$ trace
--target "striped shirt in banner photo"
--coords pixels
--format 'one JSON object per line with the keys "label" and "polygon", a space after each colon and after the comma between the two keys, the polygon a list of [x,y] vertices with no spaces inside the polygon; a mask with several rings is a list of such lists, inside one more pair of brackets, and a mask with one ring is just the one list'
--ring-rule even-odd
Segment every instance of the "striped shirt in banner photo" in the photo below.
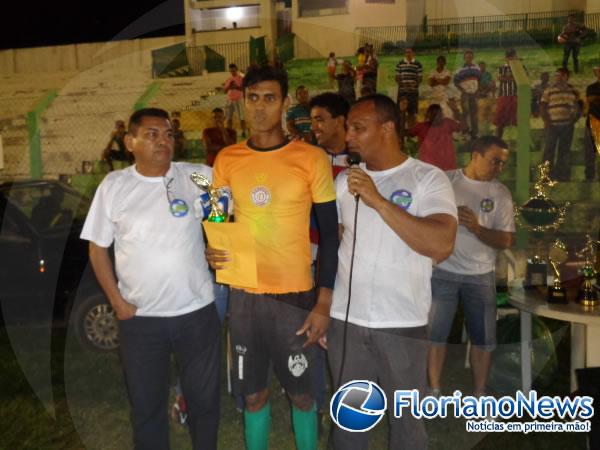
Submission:
{"label": "striped shirt in banner photo", "polygon": [[550,121],[554,125],[566,125],[575,122],[579,117],[581,107],[579,103],[580,99],[579,94],[575,88],[568,83],[552,83],[544,92],[542,96],[541,103],[545,103]]}
{"label": "striped shirt in banner photo", "polygon": [[[499,68],[499,76],[500,80],[499,85],[499,96],[517,96],[517,85],[509,65],[505,64]],[[507,77],[509,76],[512,78],[509,80],[503,80],[503,77]]]}
{"label": "striped shirt in banner photo", "polygon": [[399,92],[418,92],[418,86],[421,79],[423,70],[422,65],[419,61],[415,60],[409,61],[405,59],[399,62],[396,66],[396,74],[399,78],[398,83]]}

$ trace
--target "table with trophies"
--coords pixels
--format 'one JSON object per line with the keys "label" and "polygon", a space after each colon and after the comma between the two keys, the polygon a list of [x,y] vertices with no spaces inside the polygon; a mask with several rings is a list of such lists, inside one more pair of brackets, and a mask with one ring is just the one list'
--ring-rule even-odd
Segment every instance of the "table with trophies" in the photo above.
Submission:
{"label": "table with trophies", "polygon": [[[527,394],[531,389],[532,381],[532,315],[570,322],[571,344],[570,369],[571,391],[576,389],[575,369],[587,367],[600,366],[600,310],[598,298],[598,287],[595,283],[597,275],[594,264],[600,242],[593,240],[588,234],[585,244],[575,253],[583,262],[580,269],[582,281],[576,292],[571,293],[566,290],[561,279],[560,265],[568,260],[568,248],[560,239],[556,239],[547,251],[546,262],[539,244],[535,256],[527,260],[527,272],[525,278],[514,280],[509,287],[509,303],[520,310],[522,391]],[[516,221],[519,227],[527,229],[531,233],[530,238],[540,241],[544,233],[556,231],[564,221],[568,203],[559,207],[548,197],[548,190],[557,183],[549,177],[549,165],[546,163],[539,166],[539,177],[534,186],[535,194],[523,205],[515,208]]]}

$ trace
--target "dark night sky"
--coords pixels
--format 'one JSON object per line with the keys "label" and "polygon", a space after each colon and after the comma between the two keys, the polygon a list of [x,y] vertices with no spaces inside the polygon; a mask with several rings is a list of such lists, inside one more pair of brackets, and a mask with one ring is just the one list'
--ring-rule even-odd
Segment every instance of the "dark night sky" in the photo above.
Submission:
{"label": "dark night sky", "polygon": [[46,0],[8,0],[4,5],[5,9],[0,20],[0,48],[16,48],[104,41],[116,39],[131,39],[143,37],[178,35],[184,34],[183,19],[183,0],[101,0],[97,1],[75,0],[59,0],[54,2]]}

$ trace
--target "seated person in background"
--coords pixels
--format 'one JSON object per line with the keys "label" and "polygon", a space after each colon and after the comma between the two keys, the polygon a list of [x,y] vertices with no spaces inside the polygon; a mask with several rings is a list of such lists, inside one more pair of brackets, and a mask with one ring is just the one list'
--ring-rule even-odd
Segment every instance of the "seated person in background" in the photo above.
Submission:
{"label": "seated person in background", "polygon": [[215,108],[212,112],[214,127],[206,128],[203,132],[202,138],[206,151],[206,164],[212,167],[215,159],[219,151],[225,147],[236,143],[237,139],[235,130],[225,127],[224,123],[225,123],[224,111],[220,108]]}
{"label": "seated person in background", "polygon": [[133,160],[132,154],[127,150],[124,142],[124,138],[127,133],[124,120],[115,120],[115,126],[111,134],[110,139],[102,153],[101,160],[107,163],[110,171],[115,170],[111,161],[128,161],[130,164]]}
{"label": "seated person in background", "polygon": [[174,144],[174,160],[176,161],[185,160],[187,156],[185,147],[186,141],[184,134],[180,127],[180,123],[179,119],[172,119],[171,123],[172,123],[173,134]]}
{"label": "seated person in background", "polygon": [[[458,121],[444,117],[440,105],[436,104],[431,104],[426,111],[426,120],[423,122],[419,122],[413,127],[408,130],[408,136],[417,137],[419,141],[419,147],[418,158],[422,161],[433,165],[445,171],[456,169],[456,154],[453,139],[453,132],[461,130],[461,125]],[[456,108],[455,103],[451,102],[452,107]]]}

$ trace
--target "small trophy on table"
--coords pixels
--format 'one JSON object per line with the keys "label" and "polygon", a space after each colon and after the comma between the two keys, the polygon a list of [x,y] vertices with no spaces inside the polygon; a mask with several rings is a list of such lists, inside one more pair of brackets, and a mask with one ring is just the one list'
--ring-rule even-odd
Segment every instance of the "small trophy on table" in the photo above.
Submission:
{"label": "small trophy on table", "polygon": [[219,203],[219,197],[220,197],[218,189],[214,188],[207,177],[197,172],[195,172],[190,175],[192,182],[206,192],[209,198],[210,210],[207,220],[210,222],[222,223],[227,221],[227,214]]}
{"label": "small trophy on table", "polygon": [[546,286],[547,265],[540,255],[541,251],[543,234],[548,231],[556,231],[565,220],[566,212],[570,202],[565,202],[561,207],[557,206],[549,197],[548,191],[558,183],[549,176],[550,168],[550,162],[546,161],[538,166],[539,175],[534,187],[535,194],[528,199],[524,205],[515,207],[515,221],[518,226],[532,232],[537,242],[537,251],[535,256],[528,260],[525,287]]}
{"label": "small trophy on table", "polygon": [[594,267],[593,261],[600,242],[591,239],[590,235],[587,235],[586,240],[586,244],[581,251],[577,253],[577,256],[583,258],[585,262],[581,270],[583,277],[583,281],[578,291],[577,300],[584,308],[592,308],[597,306],[599,302],[598,289],[593,283],[597,273]]}
{"label": "small trophy on table", "polygon": [[567,303],[566,289],[562,285],[560,276],[559,265],[565,262],[568,258],[568,253],[566,249],[566,245],[561,241],[557,239],[549,250],[548,257],[549,260],[554,273],[554,278],[552,286],[548,286],[547,301],[550,303],[561,303],[563,304]]}

